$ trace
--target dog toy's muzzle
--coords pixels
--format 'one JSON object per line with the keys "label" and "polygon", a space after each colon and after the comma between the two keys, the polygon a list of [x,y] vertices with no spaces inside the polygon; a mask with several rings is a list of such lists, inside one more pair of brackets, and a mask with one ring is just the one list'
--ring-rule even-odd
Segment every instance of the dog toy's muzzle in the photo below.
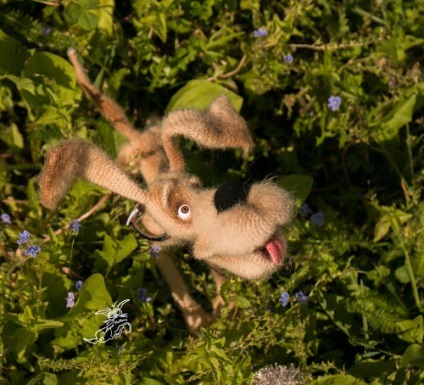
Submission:
{"label": "dog toy's muzzle", "polygon": [[248,196],[252,184],[250,181],[242,180],[237,180],[235,181],[230,181],[226,182],[219,186],[215,193],[214,198],[214,204],[218,212],[219,213],[227,210],[233,207],[238,204],[246,204]]}

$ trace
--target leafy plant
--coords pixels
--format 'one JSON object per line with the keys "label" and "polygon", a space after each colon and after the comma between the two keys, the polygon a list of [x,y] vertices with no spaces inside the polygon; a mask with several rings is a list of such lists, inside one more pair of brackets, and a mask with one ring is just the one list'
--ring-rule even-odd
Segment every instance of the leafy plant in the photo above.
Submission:
{"label": "leafy plant", "polygon": [[[424,2],[304,0],[266,1],[110,0],[20,1],[2,0],[0,10],[0,384],[168,384],[247,384],[262,367],[293,367],[309,384],[420,384],[424,382],[423,324],[424,251],[423,156],[423,127],[424,83],[422,74]],[[93,140],[114,157],[124,140],[111,129],[83,97],[65,53],[70,45],[79,51],[96,84],[117,100],[137,126],[142,127],[153,117],[176,108],[203,108],[215,97],[225,92],[247,121],[255,142],[255,150],[245,162],[239,153],[212,153],[184,143],[188,165],[208,186],[227,177],[274,178],[297,198],[298,215],[289,231],[289,255],[282,270],[265,282],[247,282],[229,276],[221,291],[226,304],[222,315],[212,324],[190,337],[155,266],[155,251],[123,224],[132,204],[84,182],[77,183],[56,212],[47,212],[38,201],[36,179],[47,147],[59,141],[76,136]],[[94,313],[124,299],[131,299],[125,306],[133,331],[105,344],[89,345],[82,338],[92,338],[105,319]],[[180,268],[205,305],[216,295],[206,268],[181,251],[176,256]],[[75,219],[80,226],[70,228]]]}

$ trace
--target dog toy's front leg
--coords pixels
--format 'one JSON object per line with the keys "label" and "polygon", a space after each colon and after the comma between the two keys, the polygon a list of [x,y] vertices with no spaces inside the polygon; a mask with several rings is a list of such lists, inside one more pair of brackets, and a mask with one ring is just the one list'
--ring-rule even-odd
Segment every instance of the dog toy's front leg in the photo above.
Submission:
{"label": "dog toy's front leg", "polygon": [[195,331],[202,326],[209,324],[214,319],[190,296],[188,288],[174,263],[172,256],[165,251],[161,250],[157,259],[157,264],[162,274],[171,290],[174,299],[181,310],[190,331]]}
{"label": "dog toy's front leg", "polygon": [[216,296],[213,302],[213,314],[214,318],[216,318],[220,316],[221,310],[225,303],[221,295],[221,291],[222,285],[226,282],[227,278],[226,277],[218,268],[210,267],[210,271],[211,275],[215,282],[216,290]]}

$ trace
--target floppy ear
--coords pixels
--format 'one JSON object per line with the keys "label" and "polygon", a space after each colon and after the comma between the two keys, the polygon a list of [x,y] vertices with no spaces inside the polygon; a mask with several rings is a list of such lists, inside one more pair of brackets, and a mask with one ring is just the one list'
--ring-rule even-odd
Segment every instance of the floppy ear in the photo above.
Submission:
{"label": "floppy ear", "polygon": [[76,179],[82,178],[118,194],[122,196],[141,203],[145,203],[148,199],[144,190],[136,183],[131,179],[97,147],[90,143],[81,139],[74,139],[65,142],[58,146],[50,149],[47,154],[45,164],[38,180],[40,191],[40,198],[43,205],[47,208],[54,210],[57,206],[59,202],[70,189]]}
{"label": "floppy ear", "polygon": [[246,156],[254,144],[253,143],[245,121],[234,109],[226,96],[221,96],[211,103],[211,104],[205,111],[191,110],[186,110],[174,111],[168,114],[162,121],[162,138],[163,146],[168,158],[171,171],[178,171],[183,169],[185,165],[184,161],[175,141],[175,136],[183,136],[194,141],[199,145],[208,148],[220,149],[237,148],[241,148]]}

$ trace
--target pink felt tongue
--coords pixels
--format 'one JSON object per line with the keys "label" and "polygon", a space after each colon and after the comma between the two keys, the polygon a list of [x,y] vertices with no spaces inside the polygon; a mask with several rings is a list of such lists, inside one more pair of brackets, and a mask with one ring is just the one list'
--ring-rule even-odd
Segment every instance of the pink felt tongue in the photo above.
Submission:
{"label": "pink felt tongue", "polygon": [[268,241],[265,245],[265,247],[271,258],[271,259],[274,264],[280,264],[283,258],[283,247],[281,243],[281,242],[276,239],[275,239]]}

